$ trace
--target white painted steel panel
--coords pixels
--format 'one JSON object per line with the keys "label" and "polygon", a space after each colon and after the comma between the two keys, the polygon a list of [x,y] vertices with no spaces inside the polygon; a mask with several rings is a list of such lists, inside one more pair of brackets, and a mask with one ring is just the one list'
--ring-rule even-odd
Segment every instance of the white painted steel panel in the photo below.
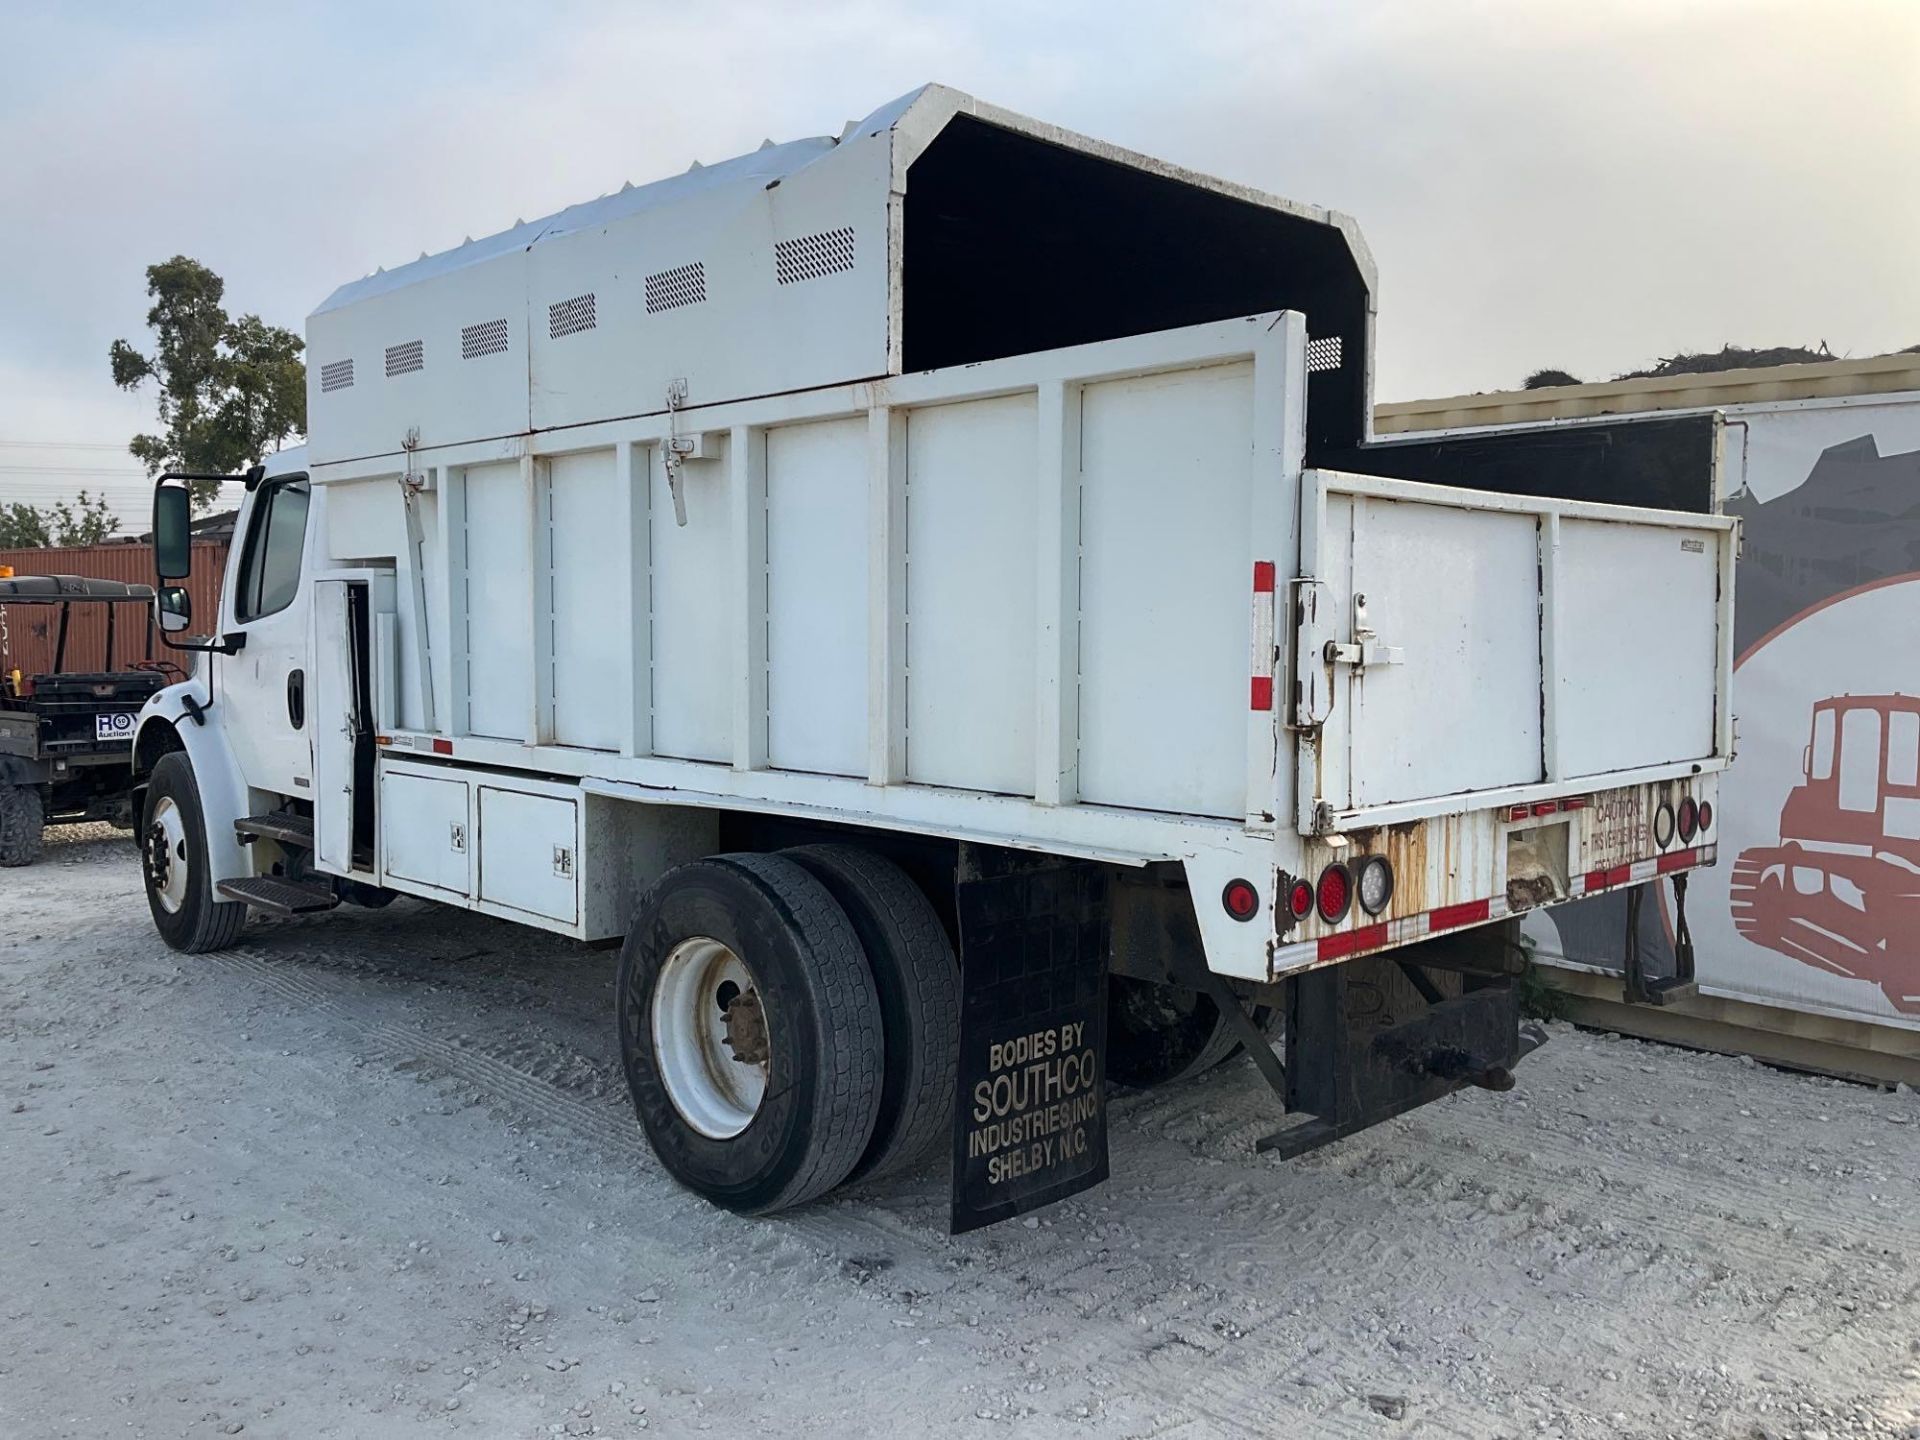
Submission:
{"label": "white painted steel panel", "polygon": [[[557,215],[527,255],[530,407],[534,429],[664,410],[669,384],[684,380],[692,405],[887,372],[889,145],[884,141],[843,146],[811,140],[792,142],[594,202]],[[839,230],[853,230],[850,269],[781,284],[775,246],[780,240]],[[647,204],[647,192],[676,192],[671,204]],[[571,307],[569,323],[554,324],[553,306]],[[586,298],[591,297],[592,324],[585,324]]]}
{"label": "white painted steel panel", "polygon": [[864,776],[867,767],[868,423],[861,417],[774,428],[766,433],[768,760],[775,768]]}
{"label": "white painted steel panel", "polygon": [[1033,794],[1035,776],[1036,476],[1036,402],[1031,393],[914,410],[907,423],[907,776],[911,781],[1012,794]]}
{"label": "white painted steel panel", "polygon": [[471,847],[468,783],[463,779],[383,772],[381,776],[378,821],[384,873],[396,878],[463,896],[471,893]]}
{"label": "white painted steel panel", "polygon": [[[400,451],[412,430],[425,447],[525,431],[529,418],[526,237],[517,244],[503,235],[491,260],[437,276],[428,284],[392,284],[354,303],[320,308],[307,321],[309,447],[315,464]],[[389,375],[386,351],[395,349],[397,362],[411,343],[419,342],[417,369],[404,360]],[[352,384],[338,385],[343,362],[352,363]],[[488,327],[486,344],[479,344],[481,327]]]}
{"label": "white painted steel panel", "polygon": [[465,634],[469,733],[496,738],[526,739],[531,718],[534,676],[531,627],[534,599],[529,501],[519,461],[469,467],[464,473],[465,555]]}
{"label": "white painted steel panel", "polygon": [[552,681],[553,730],[556,743],[605,750],[621,748],[633,664],[627,617],[608,613],[612,579],[632,566],[625,478],[616,474],[615,451],[607,449],[556,456],[550,462],[549,544],[551,569]]}
{"label": "white painted steel panel", "polygon": [[579,876],[577,801],[484,785],[478,787],[479,899],[572,925],[577,920]]}
{"label": "white painted steel panel", "polygon": [[701,761],[725,761],[731,758],[731,618],[735,592],[740,583],[732,558],[728,472],[724,463],[697,461],[684,466],[687,525],[678,526],[664,468],[656,449],[650,457],[651,510],[657,521],[651,529],[653,750],[658,755]]}
{"label": "white painted steel panel", "polygon": [[400,521],[401,495],[397,475],[333,487],[328,490],[326,512],[329,551],[336,566],[354,561],[391,560],[398,552],[396,537],[405,531]]}
{"label": "white painted steel panel", "polygon": [[1540,679],[1541,675],[1538,522],[1534,516],[1369,498],[1357,502],[1346,543],[1351,553],[1347,605],[1365,595],[1367,620],[1381,644],[1402,649],[1402,662],[1350,670],[1344,690],[1336,685],[1336,716],[1345,700],[1351,806],[1363,807],[1542,780]]}
{"label": "white painted steel panel", "polygon": [[1253,367],[1240,364],[1090,385],[1083,395],[1080,761],[1080,796],[1088,802],[1218,816],[1241,815],[1245,804],[1251,561]]}
{"label": "white painted steel panel", "polygon": [[1697,532],[1566,519],[1561,524],[1556,602],[1559,610],[1556,727],[1563,774],[1585,775],[1710,756],[1714,747],[1719,546]]}

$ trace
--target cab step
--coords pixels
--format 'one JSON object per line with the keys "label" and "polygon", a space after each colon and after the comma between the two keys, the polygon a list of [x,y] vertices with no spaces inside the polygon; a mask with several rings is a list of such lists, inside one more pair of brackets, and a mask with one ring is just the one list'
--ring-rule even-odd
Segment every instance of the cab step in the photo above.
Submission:
{"label": "cab step", "polygon": [[240,902],[263,912],[285,916],[328,910],[338,905],[339,897],[327,886],[317,883],[302,883],[275,877],[254,877],[220,881],[215,888],[224,900]]}
{"label": "cab step", "polygon": [[236,835],[243,844],[262,838],[272,840],[283,845],[312,850],[314,843],[314,824],[312,816],[283,812],[273,812],[268,814],[235,819],[234,824]]}

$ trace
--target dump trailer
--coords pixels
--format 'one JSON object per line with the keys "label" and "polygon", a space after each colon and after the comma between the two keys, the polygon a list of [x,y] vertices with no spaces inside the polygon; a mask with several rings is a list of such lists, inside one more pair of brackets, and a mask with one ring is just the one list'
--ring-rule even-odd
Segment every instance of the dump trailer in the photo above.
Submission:
{"label": "dump trailer", "polygon": [[956,1231],[1014,1215],[1105,1178],[1107,1085],[1175,1080],[1244,1048],[1296,1118],[1267,1143],[1294,1154],[1474,1083],[1504,1089],[1527,1047],[1513,997],[1518,912],[1711,864],[1716,775],[1729,761],[1734,522],[1718,513],[1718,421],[1601,424],[1475,447],[1376,445],[1369,432],[1373,269],[1353,222],[925,87],[830,136],[767,146],[346,284],[309,317],[309,442],[250,473],[220,610],[189,640],[185,476],[161,481],[155,513],[162,627],[208,662],[147,705],[134,746],[147,890],[162,937],[188,952],[234,943],[250,909],[288,915],[411,895],[620,949],[615,1023],[638,1117],[668,1171],[719,1205],[765,1212],[946,1155]]}

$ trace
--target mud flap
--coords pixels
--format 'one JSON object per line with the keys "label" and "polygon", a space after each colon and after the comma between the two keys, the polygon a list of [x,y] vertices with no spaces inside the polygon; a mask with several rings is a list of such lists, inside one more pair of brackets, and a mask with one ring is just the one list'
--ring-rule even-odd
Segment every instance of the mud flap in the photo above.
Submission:
{"label": "mud flap", "polygon": [[1313,1117],[1259,1141],[1256,1148],[1292,1158],[1471,1085],[1503,1091],[1513,1085],[1512,1067],[1547,1038],[1538,1026],[1520,1026],[1516,996],[1509,976],[1435,974],[1413,962],[1378,956],[1310,971],[1288,981],[1286,1108]]}
{"label": "mud flap", "polygon": [[951,1233],[958,1234],[1025,1213],[1101,1183],[1108,1177],[1105,1087],[1106,974],[1109,877],[1099,865],[962,843],[955,888],[962,989],[959,1066],[953,1129]]}

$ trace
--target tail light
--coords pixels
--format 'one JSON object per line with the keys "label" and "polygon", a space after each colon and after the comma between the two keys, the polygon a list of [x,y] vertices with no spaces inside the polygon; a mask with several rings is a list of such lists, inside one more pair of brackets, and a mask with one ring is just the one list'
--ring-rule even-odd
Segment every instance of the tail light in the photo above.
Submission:
{"label": "tail light", "polygon": [[1662,801],[1655,814],[1653,825],[1654,838],[1658,848],[1665,849],[1672,841],[1675,829],[1675,816],[1672,807]]}
{"label": "tail light", "polygon": [[1679,804],[1677,822],[1679,835],[1683,843],[1690,844],[1699,830],[1699,815],[1696,803],[1691,796],[1685,796]]}
{"label": "tail light", "polygon": [[1255,885],[1241,877],[1228,881],[1222,895],[1223,906],[1228,914],[1237,921],[1250,921],[1260,910],[1260,897]]}
{"label": "tail light", "polygon": [[1327,866],[1320,875],[1316,889],[1316,903],[1321,918],[1329,923],[1336,923],[1345,918],[1351,908],[1353,896],[1352,876],[1345,865],[1335,862]]}
{"label": "tail light", "polygon": [[1383,856],[1372,856],[1363,861],[1358,868],[1355,888],[1360,906],[1368,915],[1377,916],[1386,909],[1392,897],[1395,877],[1389,863]]}
{"label": "tail light", "polygon": [[1713,807],[1710,801],[1701,801],[1698,807],[1698,825],[1700,833],[1704,835],[1711,827],[1713,818]]}
{"label": "tail light", "polygon": [[1315,903],[1315,890],[1313,884],[1305,878],[1297,878],[1292,882],[1289,893],[1289,910],[1296,921],[1303,920],[1313,911]]}

